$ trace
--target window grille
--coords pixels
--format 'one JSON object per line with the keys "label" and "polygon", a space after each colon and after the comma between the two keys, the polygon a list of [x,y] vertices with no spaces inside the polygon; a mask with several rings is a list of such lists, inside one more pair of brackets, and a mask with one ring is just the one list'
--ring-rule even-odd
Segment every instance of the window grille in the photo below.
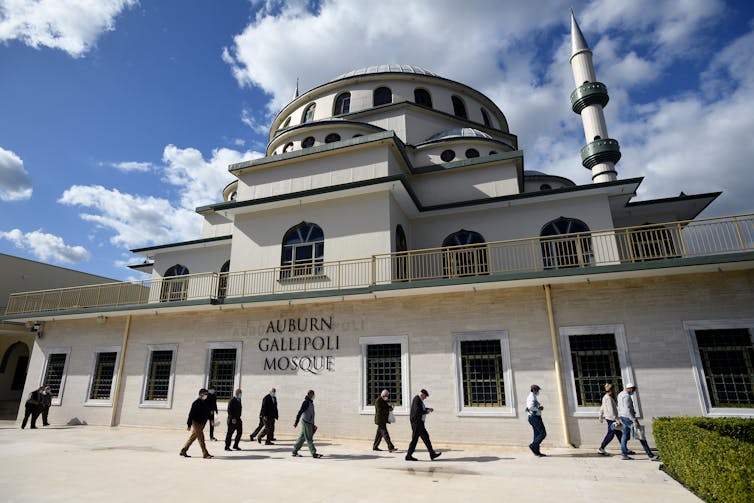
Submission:
{"label": "window grille", "polygon": [[151,352],[146,386],[144,400],[151,401],[164,401],[168,399],[170,380],[172,370],[173,350],[157,350]]}
{"label": "window grille", "polygon": [[614,334],[609,333],[605,334],[571,335],[569,340],[572,364],[576,390],[577,405],[587,407],[600,406],[605,384],[610,383],[614,384],[619,392],[623,388],[623,384],[618,353]]}
{"label": "window grille", "polygon": [[367,346],[366,365],[366,405],[373,405],[385,388],[390,392],[389,402],[395,406],[402,406],[402,400],[401,343],[394,344],[375,344]]}
{"label": "window grille", "polygon": [[117,352],[105,352],[97,354],[97,358],[89,398],[94,399],[105,400],[110,399],[117,356]]}
{"label": "window grille", "polygon": [[506,404],[500,340],[460,341],[462,373],[463,397],[465,407],[502,407]]}
{"label": "window grille", "polygon": [[49,356],[43,384],[51,387],[50,388],[51,396],[55,398],[59,396],[60,388],[65,367],[67,355],[66,353],[56,353]]}
{"label": "window grille", "polygon": [[751,335],[748,329],[718,329],[714,330],[699,330],[695,332],[706,383],[710,398],[712,407],[725,407],[750,408],[754,407],[754,346]]}
{"label": "window grille", "polygon": [[212,349],[211,352],[209,378],[207,388],[215,388],[217,400],[225,401],[229,400],[233,396],[234,390],[236,363],[236,356],[237,352],[235,348],[223,348],[221,349]]}

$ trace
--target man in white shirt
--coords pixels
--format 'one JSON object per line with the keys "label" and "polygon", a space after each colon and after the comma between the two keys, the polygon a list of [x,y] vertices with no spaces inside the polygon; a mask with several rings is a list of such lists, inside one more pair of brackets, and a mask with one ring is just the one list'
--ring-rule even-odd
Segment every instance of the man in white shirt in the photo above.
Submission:
{"label": "man in white shirt", "polygon": [[[618,414],[623,426],[623,431],[621,439],[621,451],[623,460],[631,460],[627,446],[627,443],[630,438],[632,429],[637,429],[641,427],[634,407],[633,396],[637,388],[633,383],[629,382],[619,394],[617,402]],[[651,451],[645,439],[640,439],[640,442],[650,460],[655,461],[659,461],[659,456],[654,455]]]}
{"label": "man in white shirt", "polygon": [[530,387],[531,393],[528,395],[525,409],[528,414],[528,420],[533,429],[533,441],[529,446],[530,450],[538,457],[545,457],[546,455],[540,452],[540,446],[541,443],[547,435],[545,427],[542,420],[541,413],[543,407],[538,399],[540,387],[535,384]]}

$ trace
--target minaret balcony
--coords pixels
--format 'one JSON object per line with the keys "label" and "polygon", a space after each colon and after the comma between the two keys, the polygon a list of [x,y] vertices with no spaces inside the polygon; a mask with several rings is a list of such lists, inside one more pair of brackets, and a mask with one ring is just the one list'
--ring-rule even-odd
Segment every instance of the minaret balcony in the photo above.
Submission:
{"label": "minaret balcony", "polygon": [[617,163],[621,157],[620,147],[618,141],[614,139],[607,138],[596,140],[584,146],[581,150],[582,165],[588,169],[605,162]]}
{"label": "minaret balcony", "polygon": [[580,114],[584,108],[595,104],[599,104],[603,107],[608,103],[609,99],[606,86],[600,82],[587,82],[577,88],[571,93],[570,97],[572,109],[575,113]]}

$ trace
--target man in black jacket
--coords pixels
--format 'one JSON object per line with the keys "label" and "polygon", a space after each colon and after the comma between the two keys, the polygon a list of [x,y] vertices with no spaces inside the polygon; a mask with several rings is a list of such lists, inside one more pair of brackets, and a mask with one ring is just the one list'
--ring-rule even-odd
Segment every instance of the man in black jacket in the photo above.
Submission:
{"label": "man in black jacket", "polygon": [[28,421],[31,416],[31,429],[37,429],[36,421],[43,409],[42,400],[43,400],[42,393],[44,387],[40,386],[39,388],[31,392],[28,399],[25,403],[25,415],[20,428],[24,429]]}
{"label": "man in black jacket", "polygon": [[42,401],[42,409],[41,413],[43,422],[43,426],[49,426],[48,417],[49,410],[51,406],[52,398],[51,391],[51,387],[48,385],[46,385],[41,393]]}
{"label": "man in black jacket", "polygon": [[242,415],[242,389],[237,389],[233,398],[229,401],[227,409],[228,414],[227,431],[225,442],[225,450],[230,451],[230,445],[233,432],[236,431],[236,436],[233,449],[240,450],[239,444],[243,430],[241,415]]}
{"label": "man in black jacket", "polygon": [[388,417],[393,408],[388,402],[389,395],[389,391],[386,389],[381,392],[381,396],[377,398],[375,402],[375,416],[374,421],[377,426],[377,430],[373,446],[373,451],[380,451],[379,444],[384,437],[390,452],[397,450],[391,440],[387,429]]}
{"label": "man in black jacket", "polygon": [[210,417],[210,412],[205,402],[208,395],[208,390],[203,388],[199,390],[199,397],[192,404],[190,412],[187,421],[188,429],[191,430],[191,435],[180,451],[180,455],[184,457],[192,457],[187,454],[187,450],[196,439],[197,439],[202,450],[205,459],[214,457],[208,453],[206,448],[203,430]]}
{"label": "man in black jacket", "polygon": [[205,403],[209,411],[210,415],[209,419],[210,427],[210,440],[215,441],[217,440],[214,434],[214,425],[215,417],[218,413],[216,391],[214,387],[209,387],[208,394]]}
{"label": "man in black jacket", "polygon": [[264,429],[258,434],[258,442],[261,443],[263,437],[266,436],[267,438],[264,445],[273,445],[275,425],[275,422],[278,418],[278,411],[275,388],[271,388],[270,392],[263,398],[262,404],[260,412],[260,416],[264,425]]}
{"label": "man in black jacket", "polygon": [[412,455],[415,450],[419,438],[421,438],[428,450],[432,461],[442,454],[434,450],[424,423],[427,414],[432,412],[433,408],[428,408],[424,405],[424,401],[429,395],[425,389],[421,389],[418,395],[413,398],[410,411],[410,421],[412,429],[412,438],[406,454],[405,459],[409,461],[418,461]]}

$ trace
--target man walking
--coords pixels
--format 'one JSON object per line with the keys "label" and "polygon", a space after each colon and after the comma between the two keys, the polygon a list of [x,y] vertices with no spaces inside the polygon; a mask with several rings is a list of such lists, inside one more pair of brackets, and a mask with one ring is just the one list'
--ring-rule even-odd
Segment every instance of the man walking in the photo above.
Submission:
{"label": "man walking", "polygon": [[37,429],[36,421],[41,412],[43,407],[42,402],[42,392],[44,388],[41,386],[37,389],[36,389],[30,393],[29,397],[25,403],[25,414],[21,426],[23,430],[26,426],[27,422],[31,416],[31,429]]}
{"label": "man walking", "polygon": [[213,457],[206,449],[204,433],[203,432],[205,426],[210,417],[210,412],[205,402],[209,393],[206,388],[199,389],[199,397],[192,404],[190,412],[187,421],[188,429],[191,430],[191,435],[180,451],[180,455],[184,457],[192,457],[187,454],[187,450],[195,440],[198,440],[204,458],[208,459]]}
{"label": "man walking", "polygon": [[530,450],[538,457],[543,457],[547,456],[540,451],[540,445],[547,435],[545,427],[541,416],[542,406],[538,399],[540,387],[535,384],[530,387],[530,393],[527,398],[525,411],[528,413],[528,420],[533,429],[533,441],[529,446]]}
{"label": "man walking", "polygon": [[[641,427],[634,408],[633,396],[637,388],[634,384],[629,382],[622,391],[618,394],[618,415],[623,426],[623,430],[621,440],[621,451],[623,460],[629,460],[634,459],[629,456],[630,451],[628,450],[627,443],[631,436],[632,429],[634,432]],[[651,451],[647,443],[646,439],[640,439],[640,442],[650,460],[655,461],[659,461],[659,456],[654,455]]]}
{"label": "man walking", "polygon": [[209,427],[210,435],[210,440],[215,441],[218,439],[214,436],[215,420],[215,416],[219,413],[217,405],[216,389],[213,387],[209,387],[208,394],[205,403],[210,415],[209,417],[210,429]]}
{"label": "man walking", "polygon": [[43,422],[43,426],[49,426],[48,417],[49,410],[51,406],[52,398],[51,391],[51,387],[48,385],[44,387],[44,388],[41,394],[42,402],[42,408],[41,413]]}
{"label": "man walking", "polygon": [[414,452],[419,438],[421,438],[428,450],[431,460],[433,460],[440,456],[442,453],[434,451],[427,431],[425,427],[426,414],[433,412],[433,409],[425,406],[424,401],[430,394],[424,389],[421,389],[418,395],[413,398],[410,410],[410,421],[412,429],[412,438],[405,457],[406,461],[418,461],[412,455]]}
{"label": "man walking", "polygon": [[228,414],[227,427],[227,431],[225,441],[225,450],[230,451],[230,445],[233,432],[235,431],[236,433],[235,441],[233,449],[240,450],[239,444],[243,430],[243,426],[241,417],[242,413],[242,391],[239,387],[229,402],[227,409]]}
{"label": "man walking", "polygon": [[258,434],[258,442],[261,443],[263,437],[267,437],[264,445],[273,445],[275,426],[275,422],[278,418],[278,411],[275,388],[271,388],[270,392],[263,398],[260,414],[265,428]]}
{"label": "man walking", "polygon": [[379,447],[380,442],[384,437],[390,453],[397,450],[391,441],[387,428],[388,417],[393,408],[388,402],[389,395],[389,391],[385,388],[375,402],[375,416],[374,421],[377,426],[377,430],[373,446],[373,451],[382,451]]}
{"label": "man walking", "polygon": [[313,435],[316,430],[315,419],[315,411],[313,402],[315,395],[314,390],[309,390],[297,414],[294,424],[294,428],[298,426],[299,419],[302,423],[301,432],[293,447],[292,456],[297,457],[301,456],[298,452],[305,440],[313,458],[317,459],[323,456],[317,453],[313,441]]}

